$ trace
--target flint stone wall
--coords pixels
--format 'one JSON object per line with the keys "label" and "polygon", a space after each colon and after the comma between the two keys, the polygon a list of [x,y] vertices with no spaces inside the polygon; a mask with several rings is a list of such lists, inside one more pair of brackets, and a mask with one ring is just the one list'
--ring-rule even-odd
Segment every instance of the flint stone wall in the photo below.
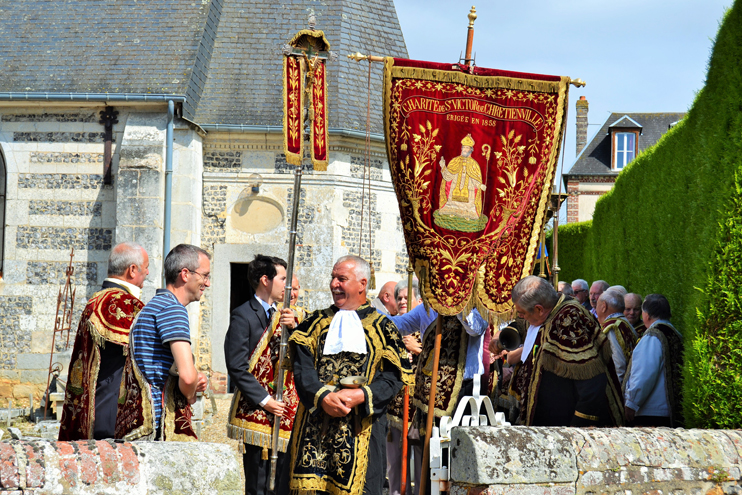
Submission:
{"label": "flint stone wall", "polygon": [[742,430],[700,430],[632,428],[599,429],[506,427],[468,427],[453,429],[451,447],[451,495],[538,494],[547,495],[590,494],[594,495],[689,494],[742,494]]}
{"label": "flint stone wall", "polygon": [[153,442],[119,443],[108,441],[53,442],[47,441],[14,441],[0,442],[0,495],[90,494],[101,495],[124,494],[156,494],[203,495],[212,494],[237,495],[242,493],[240,470],[233,448],[224,444],[193,442]]}

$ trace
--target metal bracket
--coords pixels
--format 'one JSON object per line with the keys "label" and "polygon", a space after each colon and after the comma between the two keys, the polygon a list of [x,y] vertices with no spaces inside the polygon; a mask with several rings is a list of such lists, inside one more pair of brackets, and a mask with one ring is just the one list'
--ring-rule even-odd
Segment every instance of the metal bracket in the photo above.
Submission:
{"label": "metal bracket", "polygon": [[[450,467],[450,450],[451,432],[454,427],[463,426],[482,426],[505,427],[512,425],[505,420],[505,414],[501,412],[495,412],[489,397],[480,395],[481,375],[476,374],[473,378],[473,395],[464,397],[460,401],[453,417],[443,416],[440,421],[440,427],[433,427],[430,441],[431,495],[438,495],[442,492],[449,491]],[[470,406],[470,414],[464,415],[467,406]]]}

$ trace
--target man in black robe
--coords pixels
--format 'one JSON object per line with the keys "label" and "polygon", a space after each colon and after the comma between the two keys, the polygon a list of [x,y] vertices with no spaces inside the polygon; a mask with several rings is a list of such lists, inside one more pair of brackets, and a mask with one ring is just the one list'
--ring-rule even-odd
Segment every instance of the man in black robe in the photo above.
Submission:
{"label": "man in black robe", "polygon": [[296,388],[301,402],[297,411],[289,452],[289,459],[284,465],[277,493],[283,495],[320,491],[338,495],[381,495],[383,488],[386,468],[385,449],[387,427],[386,408],[404,384],[411,384],[411,367],[399,332],[391,320],[377,312],[366,299],[366,289],[371,269],[366,261],[356,256],[340,257],[333,268],[330,287],[334,303],[330,308],[314,312],[295,330],[290,339],[290,350]]}
{"label": "man in black robe", "polygon": [[528,426],[620,426],[623,421],[623,407],[620,388],[613,364],[610,345],[597,322],[577,300],[557,293],[547,280],[534,276],[528,276],[517,283],[512,292],[512,299],[518,314],[530,324],[523,346],[519,365],[511,382],[511,390],[521,402],[521,423]]}

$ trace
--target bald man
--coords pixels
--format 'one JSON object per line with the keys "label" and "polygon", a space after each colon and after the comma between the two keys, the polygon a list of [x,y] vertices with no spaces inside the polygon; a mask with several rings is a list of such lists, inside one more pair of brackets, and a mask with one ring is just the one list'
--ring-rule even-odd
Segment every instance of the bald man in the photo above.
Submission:
{"label": "bald man", "polygon": [[378,295],[371,303],[374,308],[382,314],[389,316],[396,316],[398,313],[398,307],[396,302],[394,293],[397,282],[391,281],[383,285]]}
{"label": "bald man", "polygon": [[629,293],[624,296],[625,309],[624,310],[624,315],[632,326],[640,338],[646,329],[646,327],[642,320],[642,306],[643,300],[641,295],[636,293]]}

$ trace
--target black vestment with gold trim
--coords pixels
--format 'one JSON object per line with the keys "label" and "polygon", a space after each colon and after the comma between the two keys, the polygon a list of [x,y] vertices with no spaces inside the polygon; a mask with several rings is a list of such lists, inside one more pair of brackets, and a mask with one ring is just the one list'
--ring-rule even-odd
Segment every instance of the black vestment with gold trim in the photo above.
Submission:
{"label": "black vestment with gold trim", "polygon": [[[280,480],[278,494],[324,491],[334,495],[360,495],[365,492],[371,495],[381,495],[386,467],[384,460],[387,422],[385,409],[404,384],[410,385],[412,381],[410,364],[400,333],[390,319],[379,313],[367,302],[356,310],[365,334],[367,354],[344,352],[324,356],[323,351],[330,324],[338,310],[335,306],[312,313],[294,332],[289,341],[296,389],[301,400],[296,416],[289,451],[290,456]],[[325,413],[321,404],[323,400],[344,377],[364,376],[368,383],[362,387],[366,401],[345,417],[333,418]]]}
{"label": "black vestment with gold trim", "polygon": [[521,423],[528,426],[620,426],[623,422],[623,402],[612,358],[610,343],[597,322],[581,304],[571,297],[562,296],[540,328],[529,357],[524,355],[511,382],[511,393],[521,401]]}

